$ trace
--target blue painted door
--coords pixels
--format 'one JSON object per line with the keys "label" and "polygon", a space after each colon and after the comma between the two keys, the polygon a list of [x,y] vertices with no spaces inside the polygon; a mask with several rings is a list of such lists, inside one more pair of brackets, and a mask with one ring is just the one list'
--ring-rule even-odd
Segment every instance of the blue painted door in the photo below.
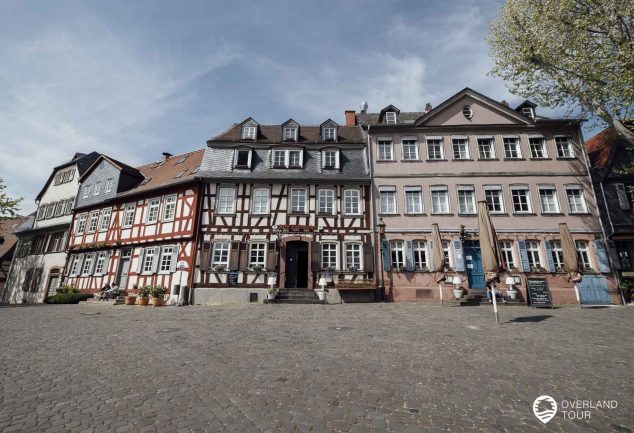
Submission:
{"label": "blue painted door", "polygon": [[582,281],[577,284],[582,305],[611,305],[612,301],[608,291],[608,287],[606,277],[599,275],[584,275]]}
{"label": "blue painted door", "polygon": [[468,278],[469,288],[474,289],[482,289],[486,288],[485,276],[482,265],[481,252],[479,242],[471,241],[464,241],[464,259]]}

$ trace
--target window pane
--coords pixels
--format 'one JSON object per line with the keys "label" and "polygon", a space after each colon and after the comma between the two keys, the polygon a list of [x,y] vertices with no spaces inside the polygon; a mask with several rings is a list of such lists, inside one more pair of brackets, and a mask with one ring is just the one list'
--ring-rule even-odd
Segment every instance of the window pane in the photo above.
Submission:
{"label": "window pane", "polygon": [[491,159],[495,157],[494,149],[493,144],[493,139],[487,138],[480,138],[476,141],[478,141],[478,145],[479,157],[482,159]]}
{"label": "window pane", "polygon": [[416,140],[403,140],[402,144],[403,152],[403,160],[418,160],[418,148]]}
{"label": "window pane", "polygon": [[392,214],[396,213],[396,191],[380,191],[381,213],[388,214]]}
{"label": "window pane", "polygon": [[405,190],[406,202],[406,212],[409,214],[417,214],[422,213],[423,209],[422,204],[422,192],[419,190]]}

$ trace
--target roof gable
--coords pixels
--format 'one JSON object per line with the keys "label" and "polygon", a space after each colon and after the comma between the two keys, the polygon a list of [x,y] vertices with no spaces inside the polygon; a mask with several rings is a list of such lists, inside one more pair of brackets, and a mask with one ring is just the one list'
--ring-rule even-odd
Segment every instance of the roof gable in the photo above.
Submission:
{"label": "roof gable", "polygon": [[379,123],[383,122],[385,118],[385,114],[389,112],[393,112],[397,114],[397,117],[400,112],[400,110],[396,107],[391,104],[381,110],[379,114],[378,121]]}
{"label": "roof gable", "polygon": [[[414,125],[419,126],[488,125],[513,124],[525,125],[533,123],[532,120],[511,109],[503,104],[485,96],[469,88],[466,88],[446,100],[418,119]],[[471,118],[467,118],[463,113],[464,106],[469,106],[474,114]]]}
{"label": "roof gable", "polygon": [[82,182],[98,167],[103,163],[109,164],[124,174],[141,179],[145,178],[142,173],[136,169],[132,167],[118,161],[105,155],[101,155],[80,177],[79,181]]}

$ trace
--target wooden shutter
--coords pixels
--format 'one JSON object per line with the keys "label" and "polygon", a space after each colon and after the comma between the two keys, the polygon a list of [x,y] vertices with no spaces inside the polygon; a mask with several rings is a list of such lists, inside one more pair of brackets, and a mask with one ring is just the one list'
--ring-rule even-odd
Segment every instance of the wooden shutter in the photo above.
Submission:
{"label": "wooden shutter", "polygon": [[322,269],[321,268],[321,244],[318,242],[313,241],[311,245],[311,264],[312,272],[317,272]]}
{"label": "wooden shutter", "polygon": [[544,243],[544,247],[546,254],[549,272],[556,272],[554,261],[552,255],[552,250],[551,245],[549,240],[544,240],[543,243]]}
{"label": "wooden shutter", "polygon": [[530,272],[530,268],[527,251],[526,246],[526,241],[524,240],[518,240],[518,245],[520,253],[520,257],[521,261],[522,269],[525,272]]}
{"label": "wooden shutter", "polygon": [[405,267],[406,271],[410,271],[410,272],[414,270],[414,260],[413,247],[413,243],[411,240],[407,240],[406,242],[405,240]]}
{"label": "wooden shutter", "polygon": [[363,260],[364,270],[367,272],[374,272],[375,269],[374,264],[375,260],[373,250],[373,245],[368,242],[363,244],[363,255],[364,253]]}
{"label": "wooden shutter", "polygon": [[607,273],[611,272],[611,270],[609,262],[606,248],[602,240],[595,240],[593,242],[597,261],[599,270],[602,273]]}
{"label": "wooden shutter", "polygon": [[268,244],[267,253],[266,264],[266,268],[268,271],[272,271],[276,269],[276,242],[269,242]]}
{"label": "wooden shutter", "polygon": [[246,269],[248,266],[248,244],[245,242],[240,242],[239,251],[239,269]]}
{"label": "wooden shutter", "polygon": [[106,252],[105,255],[104,263],[102,273],[103,275],[107,275],[109,273],[110,255],[111,252]]}
{"label": "wooden shutter", "polygon": [[94,269],[95,271],[96,264],[98,257],[98,252],[97,254],[96,252],[91,254],[93,261],[92,259],[91,269],[89,270],[89,274],[92,275],[94,274]]}
{"label": "wooden shutter", "polygon": [[176,272],[178,258],[178,254],[179,246],[174,244],[173,248],[171,265],[170,266],[170,272],[172,273]]}
{"label": "wooden shutter", "polygon": [[140,248],[137,264],[137,266],[136,270],[137,274],[141,274],[142,270],[142,267],[144,259],[145,248]]}
{"label": "wooden shutter", "polygon": [[427,250],[426,254],[427,262],[427,268],[430,269],[434,269],[435,264],[434,262],[433,245],[433,241],[428,239],[427,244]]}
{"label": "wooden shutter", "polygon": [[229,270],[237,270],[239,266],[239,254],[240,242],[238,241],[232,241],[231,244],[230,256],[229,265]]}
{"label": "wooden shutter", "polygon": [[85,254],[81,254],[78,263],[77,272],[76,274],[77,276],[82,275],[83,265],[85,258]]}
{"label": "wooden shutter", "polygon": [[152,266],[152,273],[157,273],[160,261],[161,252],[161,248],[157,247],[154,247],[153,250],[154,250],[154,254]]}
{"label": "wooden shutter", "polygon": [[209,242],[203,242],[202,245],[200,257],[200,261],[199,266],[201,270],[205,271],[209,269],[211,258],[211,243]]}
{"label": "wooden shutter", "polygon": [[382,252],[382,258],[383,270],[386,271],[390,271],[391,269],[391,261],[390,244],[388,240],[387,239],[383,239],[381,240]]}
{"label": "wooden shutter", "polygon": [[454,246],[454,252],[455,270],[458,272],[465,272],[465,266],[462,242],[461,240],[454,240],[453,244]]}
{"label": "wooden shutter", "polygon": [[617,270],[621,269],[620,258],[617,250],[615,246],[614,241],[608,240],[606,241],[607,245],[608,252],[609,254],[612,262],[611,264],[614,269]]}

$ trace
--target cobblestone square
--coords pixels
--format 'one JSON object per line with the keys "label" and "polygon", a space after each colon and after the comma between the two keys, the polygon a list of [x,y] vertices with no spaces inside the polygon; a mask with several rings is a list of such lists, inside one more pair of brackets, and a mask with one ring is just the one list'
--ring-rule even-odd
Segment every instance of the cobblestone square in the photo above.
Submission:
{"label": "cobblestone square", "polygon": [[[350,304],[346,305],[253,305],[209,307],[39,306],[0,308],[0,432],[191,432],[409,432],[634,431],[633,308],[553,309],[501,308],[502,325],[495,326],[491,307],[444,308],[411,304]],[[591,419],[567,420],[561,410],[545,427],[532,413],[533,400],[546,393],[559,402],[579,400],[617,400],[618,408],[590,410]]]}

